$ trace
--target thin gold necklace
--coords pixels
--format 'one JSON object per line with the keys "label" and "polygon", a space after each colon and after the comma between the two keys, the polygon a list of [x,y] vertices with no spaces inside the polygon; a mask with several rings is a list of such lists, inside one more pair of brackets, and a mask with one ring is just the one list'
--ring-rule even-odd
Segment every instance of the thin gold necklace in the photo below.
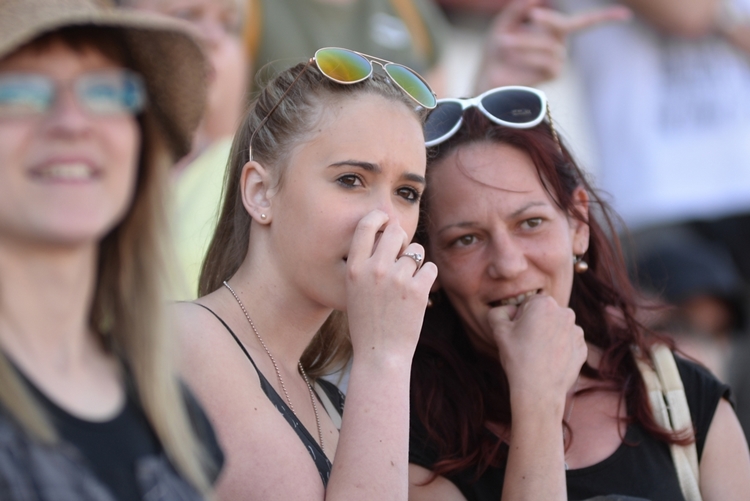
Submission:
{"label": "thin gold necklace", "polygon": [[[288,405],[291,411],[296,415],[278,366],[270,351],[260,335],[244,305],[236,293],[230,286],[226,280],[222,284],[231,292],[241,309],[257,338],[267,354],[273,365],[281,388],[285,396]],[[298,361],[298,368],[308,388],[311,401],[315,416],[318,436],[321,449],[325,454],[321,424],[313,390],[306,373],[300,361]]]}

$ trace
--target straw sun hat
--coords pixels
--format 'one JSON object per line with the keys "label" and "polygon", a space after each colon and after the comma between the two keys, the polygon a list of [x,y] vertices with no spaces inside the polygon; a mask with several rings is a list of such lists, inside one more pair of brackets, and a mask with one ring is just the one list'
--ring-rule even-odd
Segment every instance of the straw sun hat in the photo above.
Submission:
{"label": "straw sun hat", "polygon": [[122,33],[126,48],[134,67],[145,79],[149,95],[148,112],[153,113],[162,130],[175,160],[189,152],[193,133],[203,114],[206,91],[206,63],[201,49],[186,29],[178,22],[148,14],[119,10],[109,6],[102,0],[0,0],[0,61],[24,45],[46,34],[63,28],[92,26],[105,28]]}

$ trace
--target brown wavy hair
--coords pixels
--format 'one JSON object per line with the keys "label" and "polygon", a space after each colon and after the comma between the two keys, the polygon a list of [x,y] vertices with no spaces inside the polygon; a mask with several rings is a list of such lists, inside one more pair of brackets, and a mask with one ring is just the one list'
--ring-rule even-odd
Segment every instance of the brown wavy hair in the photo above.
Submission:
{"label": "brown wavy hair", "polygon": [[[311,137],[317,122],[325,107],[341,99],[351,99],[362,94],[374,94],[402,103],[414,111],[415,120],[423,121],[425,113],[400,89],[381,73],[375,73],[369,78],[359,83],[347,85],[339,84],[322,75],[315,65],[309,62],[299,64],[282,72],[266,85],[246,115],[234,138],[224,182],[224,200],[217,226],[202,267],[198,292],[199,298],[219,288],[236,273],[247,254],[251,230],[251,218],[245,209],[242,200],[240,180],[243,167],[249,160],[252,145],[252,158],[271,170],[278,186],[283,183],[283,174],[291,152],[298,143]],[[303,354],[301,362],[310,377],[315,378],[334,372],[347,364],[352,353],[348,332],[348,323],[344,312],[334,311],[325,322]]]}
{"label": "brown wavy hair", "polygon": [[[587,342],[603,351],[598,370],[585,363],[581,374],[605,382],[605,388],[623,395],[627,408],[627,423],[637,423],[657,439],[670,443],[686,444],[692,440],[683,433],[673,433],[660,427],[651,413],[647,392],[633,356],[634,349],[644,353],[655,343],[672,345],[669,340],[646,329],[636,318],[640,299],[628,277],[611,210],[589,183],[567,149],[555,140],[552,129],[546,121],[530,129],[514,129],[494,124],[475,109],[466,110],[462,128],[449,140],[430,149],[428,153],[428,185],[416,238],[428,248],[426,228],[431,200],[429,194],[429,169],[456,149],[471,143],[486,141],[507,144],[527,153],[532,159],[543,187],[563,212],[589,225],[590,231],[589,247],[584,257],[590,266],[585,274],[574,274],[569,306],[575,311],[578,326],[583,328]],[[443,293],[433,296],[434,307],[428,308],[412,368],[412,404],[418,423],[436,449],[438,460],[432,467],[433,474],[448,476],[467,469],[475,469],[477,479],[490,467],[500,467],[507,458],[501,442],[484,426],[487,421],[511,425],[510,395],[507,379],[498,359],[476,351],[463,331],[459,317]],[[586,190],[590,198],[591,215],[581,214],[576,208],[573,193],[578,186]]]}

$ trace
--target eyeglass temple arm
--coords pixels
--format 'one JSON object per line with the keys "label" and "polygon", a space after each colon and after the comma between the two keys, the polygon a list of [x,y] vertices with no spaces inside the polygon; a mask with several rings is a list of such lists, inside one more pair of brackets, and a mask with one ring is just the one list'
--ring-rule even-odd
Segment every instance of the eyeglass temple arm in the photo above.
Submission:
{"label": "eyeglass temple arm", "polygon": [[274,112],[282,102],[297,82],[315,60],[315,57],[309,59],[307,63],[287,88],[277,102],[266,115],[252,133],[249,143],[250,151],[250,160],[252,160],[252,147],[254,139],[258,132],[269,119]]}

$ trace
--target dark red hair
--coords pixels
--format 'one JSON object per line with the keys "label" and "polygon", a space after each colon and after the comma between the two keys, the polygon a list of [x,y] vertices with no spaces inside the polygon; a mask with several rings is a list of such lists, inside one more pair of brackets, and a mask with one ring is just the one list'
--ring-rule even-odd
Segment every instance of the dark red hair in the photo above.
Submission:
{"label": "dark red hair", "polygon": [[[453,137],[428,151],[428,187],[416,240],[428,247],[426,228],[430,202],[429,189],[429,169],[456,149],[471,143],[486,141],[508,144],[525,152],[531,157],[544,187],[562,211],[588,224],[590,229],[589,249],[584,256],[589,265],[588,272],[574,276],[569,306],[575,311],[577,323],[584,331],[586,341],[604,352],[598,370],[585,364],[582,370],[583,375],[605,382],[607,387],[624,396],[627,407],[627,423],[638,423],[653,436],[668,443],[689,443],[690,439],[663,429],[655,421],[651,413],[647,393],[633,356],[634,346],[645,353],[656,342],[671,344],[668,340],[647,330],[636,318],[639,298],[628,277],[610,208],[597,194],[564,146],[557,144],[547,121],[531,129],[514,129],[494,124],[472,107],[465,113],[463,126]],[[484,425],[488,421],[510,426],[511,418],[508,383],[499,360],[476,351],[464,332],[458,315],[442,293],[433,298],[434,306],[428,309],[412,369],[412,407],[439,459],[431,469],[437,475],[449,475],[468,469],[475,469],[477,478],[490,466],[501,466],[506,458],[501,443]],[[578,187],[585,189],[590,199],[590,215],[577,212],[572,193]]]}

